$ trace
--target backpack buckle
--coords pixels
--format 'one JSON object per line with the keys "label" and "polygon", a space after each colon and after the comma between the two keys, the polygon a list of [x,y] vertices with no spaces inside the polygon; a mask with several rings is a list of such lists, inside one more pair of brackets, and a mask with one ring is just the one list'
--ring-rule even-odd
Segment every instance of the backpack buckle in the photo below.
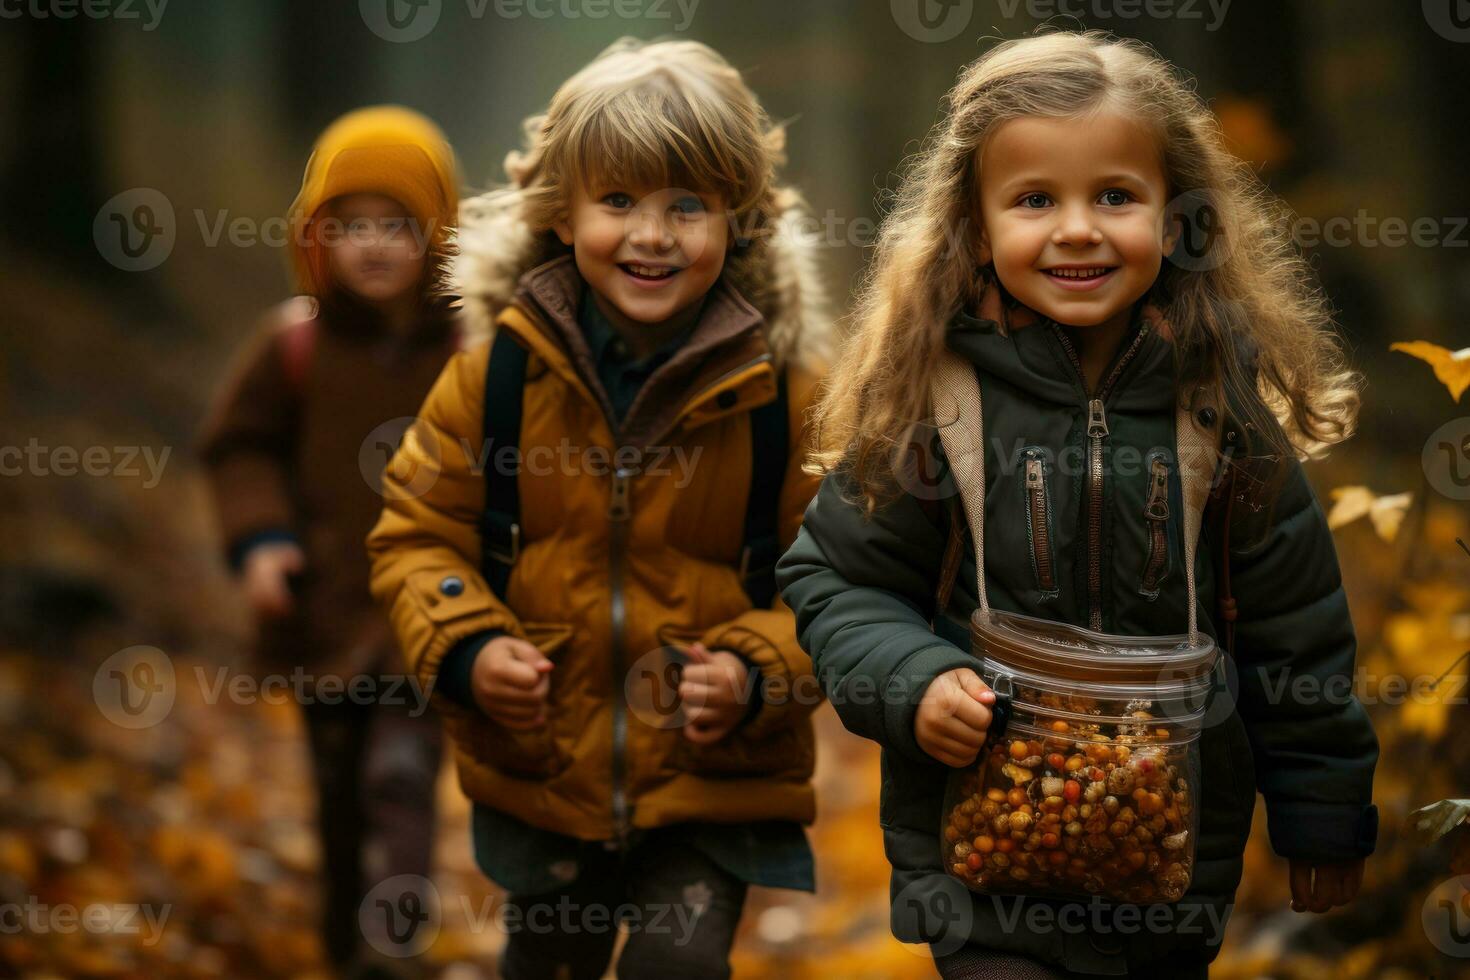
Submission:
{"label": "backpack buckle", "polygon": [[514,565],[519,556],[521,527],[517,522],[511,522],[508,528],[509,550],[497,546],[493,540],[486,543],[485,552],[488,556],[496,561],[506,565]]}

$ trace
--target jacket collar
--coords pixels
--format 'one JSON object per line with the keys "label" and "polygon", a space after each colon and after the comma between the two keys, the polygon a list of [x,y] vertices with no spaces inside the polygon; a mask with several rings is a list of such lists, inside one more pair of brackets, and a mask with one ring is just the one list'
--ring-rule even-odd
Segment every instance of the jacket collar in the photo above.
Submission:
{"label": "jacket collar", "polygon": [[619,427],[599,378],[593,354],[576,316],[586,286],[569,254],[527,271],[518,284],[514,306],[528,314],[552,355],[546,358],[551,367],[572,377],[602,408],[611,428],[625,445],[647,448],[666,436],[681,420],[687,428],[735,411],[747,411],[776,397],[776,387],[770,352],[763,334],[764,318],[731,285],[721,279],[706,296],[702,313],[680,348],[652,373]]}
{"label": "jacket collar", "polygon": [[[985,290],[973,311],[959,310],[947,329],[946,342],[949,348],[995,376],[1042,401],[1075,407],[1085,403],[1083,382],[1068,352],[1061,327],[1055,321],[1003,296],[993,284]],[[1133,321],[1120,346],[1120,354],[1143,332],[1142,342],[1108,394],[1108,408],[1136,412],[1171,409],[1175,403],[1177,378],[1172,328],[1157,307],[1145,300],[1135,306]]]}

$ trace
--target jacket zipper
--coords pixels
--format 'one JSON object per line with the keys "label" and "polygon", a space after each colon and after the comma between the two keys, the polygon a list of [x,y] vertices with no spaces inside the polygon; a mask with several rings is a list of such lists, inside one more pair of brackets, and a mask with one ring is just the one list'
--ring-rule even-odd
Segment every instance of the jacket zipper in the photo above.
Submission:
{"label": "jacket zipper", "polygon": [[626,627],[626,606],[624,584],[626,550],[631,511],[629,486],[634,470],[620,467],[613,475],[608,515],[610,526],[609,557],[611,657],[612,669],[612,756],[611,760],[612,814],[617,847],[624,850],[628,841],[629,819],[626,786],[626,748],[628,724],[623,681]]}
{"label": "jacket zipper", "polygon": [[[630,482],[637,470],[621,467],[613,473],[608,513],[610,530],[609,539],[610,624],[612,676],[612,756],[611,760],[612,812],[615,834],[614,846],[626,850],[630,827],[626,767],[628,720],[624,689],[624,662],[626,658],[626,618],[625,575],[629,528],[632,513],[630,499]],[[702,400],[709,391],[742,372],[772,359],[772,355],[765,353],[724,373],[685,404],[692,406]],[[650,445],[656,445],[676,429],[683,415],[650,440]],[[603,410],[615,443],[621,444],[620,425]],[[593,398],[593,404],[602,412],[602,406]]]}
{"label": "jacket zipper", "polygon": [[1025,465],[1025,486],[1028,502],[1028,522],[1032,547],[1033,563],[1039,590],[1044,593],[1055,593],[1056,589],[1050,538],[1050,528],[1043,461],[1036,450],[1027,450]]}
{"label": "jacket zipper", "polygon": [[1156,456],[1151,460],[1150,473],[1150,488],[1144,514],[1149,530],[1149,549],[1140,591],[1147,598],[1156,598],[1159,593],[1159,583],[1167,555],[1167,522],[1169,515],[1167,498],[1168,480],[1168,468],[1162,458]]}
{"label": "jacket zipper", "polygon": [[1123,370],[1141,346],[1150,328],[1146,321],[1140,327],[1134,339],[1095,394],[1088,394],[1085,374],[1075,348],[1061,328],[1053,323],[1053,329],[1075,368],[1081,389],[1088,400],[1086,405],[1088,416],[1087,514],[1088,526],[1088,585],[1089,627],[1095,631],[1102,632],[1102,565],[1101,561],[1104,484],[1103,461],[1103,441],[1109,434],[1105,409],[1106,398]]}

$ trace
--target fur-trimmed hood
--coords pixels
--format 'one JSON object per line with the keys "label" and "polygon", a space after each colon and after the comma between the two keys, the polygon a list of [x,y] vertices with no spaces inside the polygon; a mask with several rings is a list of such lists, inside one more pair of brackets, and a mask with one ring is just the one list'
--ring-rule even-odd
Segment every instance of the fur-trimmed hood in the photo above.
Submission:
{"label": "fur-trimmed hood", "polygon": [[[765,321],[762,329],[776,365],[795,362],[823,367],[831,362],[834,343],[833,317],[816,257],[817,245],[809,230],[803,228],[804,204],[795,190],[783,189],[777,192],[777,211],[768,242],[768,282],[745,283],[726,278],[761,313]],[[458,253],[454,260],[453,279],[463,306],[462,332],[466,345],[491,337],[496,317],[511,302],[522,275],[565,250],[535,234],[520,215],[520,190],[513,187],[493,190],[461,201],[459,214]]]}

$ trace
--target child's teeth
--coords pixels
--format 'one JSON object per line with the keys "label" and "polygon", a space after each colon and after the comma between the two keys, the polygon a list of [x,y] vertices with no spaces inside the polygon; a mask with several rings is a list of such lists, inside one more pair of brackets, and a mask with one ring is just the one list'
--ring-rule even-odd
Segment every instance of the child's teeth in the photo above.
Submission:
{"label": "child's teeth", "polygon": [[1086,278],[1104,274],[1107,270],[1101,266],[1089,269],[1057,269],[1051,270],[1052,274],[1072,278]]}
{"label": "child's teeth", "polygon": [[674,270],[663,268],[655,268],[636,265],[630,265],[629,268],[636,274],[641,276],[658,278],[669,274]]}

